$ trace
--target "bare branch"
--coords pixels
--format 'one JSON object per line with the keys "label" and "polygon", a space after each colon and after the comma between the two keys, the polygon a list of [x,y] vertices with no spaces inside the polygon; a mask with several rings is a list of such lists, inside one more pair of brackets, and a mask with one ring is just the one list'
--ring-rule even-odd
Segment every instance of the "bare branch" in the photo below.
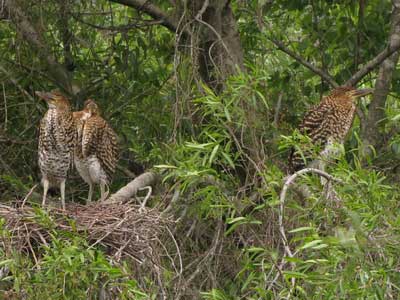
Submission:
{"label": "bare branch", "polygon": [[[286,195],[289,188],[294,182],[297,177],[304,174],[309,173],[314,173],[322,177],[323,177],[329,181],[333,181],[342,183],[342,181],[323,171],[318,169],[312,168],[306,168],[301,170],[294,173],[287,178],[280,194],[280,201],[278,221],[279,230],[284,248],[285,255],[282,259],[278,268],[280,271],[285,264],[285,256],[288,256],[290,259],[296,255],[296,251],[294,254],[290,248],[288,240],[286,235],[286,231],[284,227],[284,211]],[[291,285],[290,294],[292,293],[295,286],[295,277],[293,277],[291,281],[292,287]],[[273,281],[274,282],[276,281],[280,274],[279,272]],[[292,261],[291,265],[293,270],[294,264]]]}
{"label": "bare branch", "polygon": [[155,20],[159,20],[161,25],[165,26],[167,28],[172,32],[176,32],[178,28],[178,24],[162,10],[157,6],[151,3],[147,0],[108,0],[111,2],[117,3],[131,7],[143,12],[144,12],[150,16]]}
{"label": "bare branch", "polygon": [[195,17],[196,20],[198,20],[202,18],[202,16],[206,10],[209,4],[209,0],[205,0],[202,7],[199,11]]}
{"label": "bare branch", "polygon": [[125,32],[130,30],[134,28],[142,28],[162,24],[161,20],[138,21],[135,23],[130,23],[122,25],[116,26],[107,26],[107,27],[94,24],[88,22],[81,18],[76,14],[72,16],[75,20],[83,24],[94,28],[100,30],[104,31],[117,32]]}
{"label": "bare branch", "polygon": [[135,196],[140,189],[149,186],[153,185],[157,181],[158,177],[155,173],[151,172],[146,172],[137,177],[125,186],[123,187],[118,191],[109,197],[105,202],[124,202]]}
{"label": "bare branch", "polygon": [[284,212],[284,208],[286,196],[288,190],[290,186],[295,180],[299,176],[306,173],[314,173],[325,178],[329,181],[343,182],[341,180],[337,179],[331,175],[321,170],[313,168],[306,168],[296,172],[288,177],[285,182],[280,195],[279,221],[278,220],[280,234],[281,234],[284,247],[285,249],[285,253],[290,257],[294,257],[289,247],[283,224]]}
{"label": "bare branch", "polygon": [[334,88],[339,86],[339,85],[333,78],[329,73],[315,66],[290,49],[284,45],[284,43],[278,40],[272,39],[270,39],[277,47],[280,50],[284,52],[293,58],[298,62],[303,65],[326,81],[330,86],[334,87]]}
{"label": "bare branch", "polygon": [[367,63],[348,80],[346,82],[344,85],[352,86],[356,85],[359,81],[369,73],[375,68],[381,64],[384,60],[393,54],[400,49],[400,40],[396,40],[396,42],[392,43],[390,43],[388,47],[377,55],[376,57],[372,59]]}

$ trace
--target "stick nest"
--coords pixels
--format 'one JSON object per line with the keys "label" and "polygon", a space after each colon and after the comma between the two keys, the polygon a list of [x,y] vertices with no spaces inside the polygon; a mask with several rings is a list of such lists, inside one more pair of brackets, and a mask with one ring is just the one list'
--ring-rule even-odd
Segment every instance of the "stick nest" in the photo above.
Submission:
{"label": "stick nest", "polygon": [[109,255],[113,255],[118,262],[121,257],[129,256],[141,264],[147,258],[151,260],[153,264],[158,261],[159,251],[162,246],[162,236],[170,232],[168,226],[172,224],[172,220],[161,216],[160,212],[155,209],[140,209],[140,206],[127,203],[118,203],[94,202],[88,205],[68,204],[66,212],[56,208],[48,207],[45,215],[33,207],[29,206],[18,208],[14,206],[0,205],[0,218],[5,219],[5,228],[10,232],[10,236],[3,237],[3,247],[12,246],[20,251],[31,252],[35,258],[36,245],[48,245],[51,239],[51,233],[54,229],[66,232],[77,232],[87,237],[92,246],[98,245],[106,248]]}

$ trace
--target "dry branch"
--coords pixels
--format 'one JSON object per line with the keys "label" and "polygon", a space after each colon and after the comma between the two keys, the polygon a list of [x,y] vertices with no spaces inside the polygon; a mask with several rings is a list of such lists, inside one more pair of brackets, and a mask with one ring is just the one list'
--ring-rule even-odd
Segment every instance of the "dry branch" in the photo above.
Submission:
{"label": "dry branch", "polygon": [[324,80],[331,86],[335,88],[339,86],[339,85],[327,71],[323,70],[312,64],[296,53],[285,46],[283,42],[274,39],[270,39],[277,47],[280,50],[284,52],[301,64],[306,67],[314,73],[318,75]]}
{"label": "dry branch", "polygon": [[383,61],[389,57],[394,53],[400,49],[400,41],[398,40],[394,43],[392,43],[388,46],[381,52],[367,63],[348,80],[346,82],[344,85],[353,86],[357,84],[361,79],[369,73],[375,68],[380,65]]}
{"label": "dry branch", "polygon": [[111,2],[118,3],[130,7],[134,8],[139,11],[146,13],[154,19],[160,21],[160,24],[164,26],[173,32],[177,31],[178,26],[174,20],[170,17],[162,10],[158,7],[147,0],[108,0]]}
{"label": "dry branch", "polygon": [[[340,179],[338,179],[327,173],[321,170],[313,168],[305,168],[294,173],[288,177],[286,179],[280,194],[279,203],[280,201],[279,210],[278,221],[279,231],[284,249],[284,255],[281,260],[280,264],[277,267],[279,271],[269,286],[269,289],[274,285],[277,280],[282,274],[282,269],[286,263],[286,257],[292,258],[298,253],[292,251],[289,245],[289,242],[286,235],[286,231],[284,225],[284,211],[285,207],[286,195],[288,191],[290,186],[293,185],[297,177],[304,174],[309,173],[313,173],[317,175],[326,179],[328,183],[332,181],[336,182],[343,183]],[[296,282],[295,277],[292,277],[291,284],[290,294],[292,294],[294,290]],[[291,262],[291,268],[294,269],[295,262]]]}
{"label": "dry branch", "polygon": [[128,201],[137,194],[138,191],[143,188],[154,185],[158,179],[158,175],[152,172],[146,172],[137,177],[125,186],[115,193],[109,197],[106,201],[107,203],[118,202],[124,202]]}

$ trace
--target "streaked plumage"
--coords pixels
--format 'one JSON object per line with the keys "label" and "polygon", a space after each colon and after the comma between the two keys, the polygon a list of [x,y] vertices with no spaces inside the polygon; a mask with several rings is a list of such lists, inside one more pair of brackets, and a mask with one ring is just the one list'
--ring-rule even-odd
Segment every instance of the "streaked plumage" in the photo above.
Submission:
{"label": "streaked plumage", "polygon": [[42,184],[44,189],[42,205],[45,205],[48,189],[52,187],[60,186],[62,206],[65,210],[65,184],[68,171],[73,161],[73,154],[76,137],[76,130],[69,102],[61,93],[57,92],[46,93],[42,92],[35,92],[38,96],[47,102],[48,106],[48,110],[42,119],[40,124],[40,128],[38,152],[38,159],[39,165],[42,175]]}
{"label": "streaked plumage", "polygon": [[75,165],[80,175],[89,186],[88,203],[92,198],[94,184],[99,184],[101,191],[101,199],[105,199],[105,187],[110,184],[115,170],[118,158],[118,149],[117,136],[110,126],[100,115],[99,109],[97,105],[93,100],[90,99],[85,102],[84,110],[78,112],[74,112],[74,119],[76,120],[78,137],[77,144],[75,150],[75,158],[74,156]]}
{"label": "streaked plumage", "polygon": [[[323,97],[320,103],[312,108],[305,116],[299,127],[300,133],[309,137],[314,146],[319,146],[321,150],[319,154],[319,163],[323,163],[330,155],[330,145],[337,143],[343,143],[346,136],[352,125],[356,108],[356,99],[365,95],[372,93],[373,89],[356,89],[352,87],[340,87],[335,89],[327,96]],[[313,162],[310,159],[311,154],[308,148],[301,151],[292,150],[289,157],[289,164],[290,172],[298,171]]]}

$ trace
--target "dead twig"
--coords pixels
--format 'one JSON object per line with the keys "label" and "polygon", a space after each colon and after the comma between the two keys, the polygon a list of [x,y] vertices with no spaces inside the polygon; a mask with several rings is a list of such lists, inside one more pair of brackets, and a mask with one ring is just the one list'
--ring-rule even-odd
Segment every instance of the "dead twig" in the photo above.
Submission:
{"label": "dead twig", "polygon": [[30,190],[28,193],[24,198],[22,202],[21,208],[23,208],[27,200],[32,194],[38,185],[39,184],[35,184]]}

